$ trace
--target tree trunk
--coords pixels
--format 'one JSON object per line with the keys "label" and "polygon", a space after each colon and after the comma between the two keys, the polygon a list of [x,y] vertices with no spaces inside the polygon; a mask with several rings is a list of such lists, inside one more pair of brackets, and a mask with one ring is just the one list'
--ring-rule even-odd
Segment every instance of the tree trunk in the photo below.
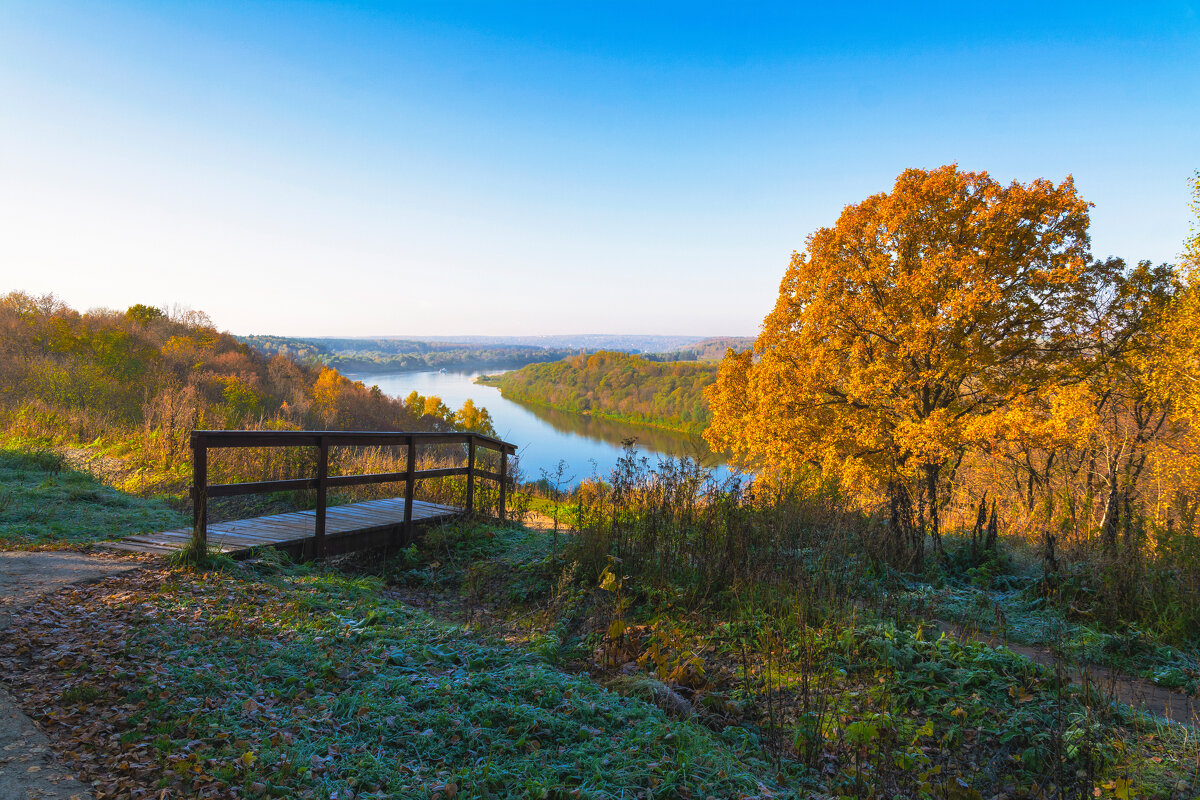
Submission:
{"label": "tree trunk", "polygon": [[1115,548],[1117,541],[1117,532],[1120,524],[1121,510],[1121,493],[1116,486],[1111,486],[1109,492],[1102,521],[1100,526],[1103,544],[1106,550],[1111,550]]}
{"label": "tree trunk", "polygon": [[987,493],[986,490],[980,500],[976,515],[976,519],[972,529],[971,538],[971,555],[973,563],[979,558],[981,545],[983,544],[984,535],[987,525]]}
{"label": "tree trunk", "polygon": [[987,551],[994,553],[996,552],[998,533],[998,527],[996,509],[996,503],[994,499],[991,508],[991,513],[986,532],[986,547]]}
{"label": "tree trunk", "polygon": [[924,464],[923,469],[925,480],[925,490],[929,503],[929,531],[933,541],[935,554],[941,557],[943,553],[940,531],[939,502],[938,482],[941,468],[940,464]]}
{"label": "tree trunk", "polygon": [[892,480],[889,486],[889,524],[891,540],[889,544],[893,558],[896,562],[911,570],[918,568],[924,560],[924,531],[915,518],[915,511],[910,494],[906,485],[902,480]]}

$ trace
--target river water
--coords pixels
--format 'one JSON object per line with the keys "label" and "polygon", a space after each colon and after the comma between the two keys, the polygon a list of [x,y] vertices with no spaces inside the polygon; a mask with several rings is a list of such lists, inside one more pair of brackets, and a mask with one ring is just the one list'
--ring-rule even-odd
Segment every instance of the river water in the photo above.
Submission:
{"label": "river water", "polygon": [[503,399],[497,387],[473,382],[480,372],[451,372],[421,371],[389,373],[347,373],[347,377],[370,385],[378,385],[385,394],[403,398],[414,390],[426,397],[436,394],[451,410],[457,410],[468,397],[488,410],[499,438],[517,445],[520,467],[525,480],[535,480],[556,470],[559,460],[565,462],[563,486],[576,485],[580,480],[597,475],[606,479],[623,452],[622,440],[633,439],[640,454],[647,457],[652,469],[660,457],[690,457],[715,470],[720,479],[727,474],[720,458],[712,453],[702,439],[647,426],[633,425]]}

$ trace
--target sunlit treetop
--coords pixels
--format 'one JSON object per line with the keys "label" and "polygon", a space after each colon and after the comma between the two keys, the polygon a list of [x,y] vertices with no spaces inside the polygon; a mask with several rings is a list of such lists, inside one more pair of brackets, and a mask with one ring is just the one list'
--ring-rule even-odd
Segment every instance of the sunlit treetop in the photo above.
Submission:
{"label": "sunlit treetop", "polygon": [[909,486],[920,507],[935,515],[943,468],[1021,400],[1056,384],[1078,380],[1105,329],[1096,316],[1096,297],[1110,295],[1126,278],[1120,260],[1093,262],[1089,252],[1089,204],[1078,195],[1071,179],[1003,184],[984,172],[968,172],[951,165],[931,170],[907,169],[890,190],[846,207],[834,226],[817,230],[793,257],[751,356],[728,357],[709,396],[714,421],[706,436],[712,444],[753,466],[792,469],[804,464],[834,466],[862,487]]}

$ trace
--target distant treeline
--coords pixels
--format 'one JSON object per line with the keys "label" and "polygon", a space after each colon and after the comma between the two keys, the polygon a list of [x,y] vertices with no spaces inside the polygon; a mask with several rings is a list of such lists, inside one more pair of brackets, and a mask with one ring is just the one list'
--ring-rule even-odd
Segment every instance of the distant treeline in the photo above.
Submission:
{"label": "distant treeline", "polygon": [[57,444],[110,443],[136,462],[142,471],[168,481],[189,462],[188,437],[193,428],[440,430],[469,429],[492,433],[488,413],[469,402],[456,412],[446,407],[439,398],[413,394],[401,401],[350,380],[332,368],[300,362],[289,352],[269,356],[216,329],[205,314],[193,311],[169,313],[153,306],[135,305],[124,311],[98,310],[80,314],[51,295],[36,297],[17,291],[0,297],[0,435]]}
{"label": "distant treeline", "polygon": [[322,364],[346,372],[414,371],[432,369],[465,370],[499,368],[516,368],[532,363],[557,360],[581,352],[571,348],[549,348],[529,345],[475,344],[383,338],[298,338],[264,335],[237,336],[242,342],[267,355],[281,354],[313,364]]}
{"label": "distant treeline", "polygon": [[689,345],[683,348],[667,352],[648,354],[643,355],[647,360],[660,362],[679,361],[707,361],[718,362],[722,360],[730,349],[739,352],[752,348],[754,341],[754,337],[713,337]]}
{"label": "distant treeline", "polygon": [[546,334],[538,335],[481,336],[477,335],[435,336],[421,337],[422,342],[445,343],[483,347],[514,345],[541,347],[549,350],[558,349],[568,349],[577,352],[597,352],[607,350],[638,354],[643,353],[661,353],[689,347],[702,340],[703,337],[672,335],[618,334]]}
{"label": "distant treeline", "polygon": [[653,362],[641,357],[618,352],[604,351],[595,354],[574,356],[552,363],[533,364],[505,374],[488,378],[487,382],[497,385],[505,398],[553,407],[561,410],[607,417],[640,424],[647,424],[690,433],[701,433],[710,419],[702,390],[716,379],[717,365],[704,363]]}

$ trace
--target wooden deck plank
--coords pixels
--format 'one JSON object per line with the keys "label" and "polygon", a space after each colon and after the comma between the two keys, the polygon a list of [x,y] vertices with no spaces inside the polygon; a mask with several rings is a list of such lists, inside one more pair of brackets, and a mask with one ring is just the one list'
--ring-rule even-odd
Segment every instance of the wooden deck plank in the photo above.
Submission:
{"label": "wooden deck plank", "polygon": [[[165,539],[152,536],[136,536],[121,540],[131,544],[165,548],[169,550],[179,550],[187,547],[189,541],[176,538]],[[222,552],[233,551],[263,544],[275,544],[270,542],[257,542],[245,539],[234,541],[230,541],[219,538],[209,542],[211,546],[220,548]]]}
{"label": "wooden deck plank", "polygon": [[133,539],[133,538],[149,536],[167,538],[190,538],[190,532],[185,533],[181,531],[165,531],[163,532],[148,532],[134,535],[126,538]]}
{"label": "wooden deck plank", "polygon": [[95,546],[102,549],[119,550],[137,552],[154,552],[166,554],[166,553],[175,552],[176,548],[164,547],[160,547],[138,543],[129,543],[125,541],[99,542]]}
{"label": "wooden deck plank", "polygon": [[[312,535],[311,529],[306,531],[298,528],[288,529],[279,528],[269,525],[256,526],[248,524],[236,526],[213,526],[209,528],[208,534],[209,538],[225,536],[236,538],[248,536],[256,538],[268,538],[284,540],[288,540],[307,535]],[[190,538],[191,532],[186,535]]]}
{"label": "wooden deck plank", "polygon": [[327,526],[331,524],[352,528],[362,524],[368,524],[383,520],[403,520],[403,515],[392,514],[368,513],[344,513],[346,514],[331,515],[327,517]]}
{"label": "wooden deck plank", "polygon": [[226,528],[235,530],[247,527],[266,528],[291,531],[298,530],[312,530],[314,526],[314,520],[312,516],[306,517],[280,518],[278,515],[274,516],[224,522],[209,526],[210,530]]}
{"label": "wooden deck plank", "polygon": [[[208,544],[226,554],[243,554],[255,547],[285,547],[295,551],[315,538],[315,512],[310,510],[278,513],[249,519],[233,520],[210,524],[208,530]],[[326,538],[352,539],[356,534],[371,534],[402,527],[404,523],[405,498],[381,498],[362,502],[328,507],[326,514]],[[166,554],[183,549],[191,542],[192,532],[191,528],[177,528],[166,531],[138,534],[98,545],[104,548],[134,552]],[[428,523],[448,519],[463,513],[459,508],[414,499],[412,513],[413,523]]]}
{"label": "wooden deck plank", "polygon": [[313,526],[287,526],[271,523],[253,524],[254,520],[249,520],[242,524],[236,525],[209,526],[208,537],[227,535],[234,537],[248,535],[273,537],[286,540],[313,535]]}
{"label": "wooden deck plank", "polygon": [[330,507],[329,512],[337,512],[349,515],[362,514],[373,515],[382,513],[389,514],[402,513],[403,509],[403,504],[395,505],[386,505],[369,502],[371,503],[356,504]]}
{"label": "wooden deck plank", "polygon": [[[164,546],[135,542],[122,541],[117,541],[96,543],[94,546],[101,549],[143,553],[159,555],[168,555],[183,549],[176,546]],[[238,552],[237,549],[224,548],[220,552],[229,553]]]}
{"label": "wooden deck plank", "polygon": [[311,533],[315,530],[315,520],[311,518],[284,519],[244,520],[228,526],[228,530],[235,531],[249,528],[275,530],[286,533],[292,534],[305,531]]}

